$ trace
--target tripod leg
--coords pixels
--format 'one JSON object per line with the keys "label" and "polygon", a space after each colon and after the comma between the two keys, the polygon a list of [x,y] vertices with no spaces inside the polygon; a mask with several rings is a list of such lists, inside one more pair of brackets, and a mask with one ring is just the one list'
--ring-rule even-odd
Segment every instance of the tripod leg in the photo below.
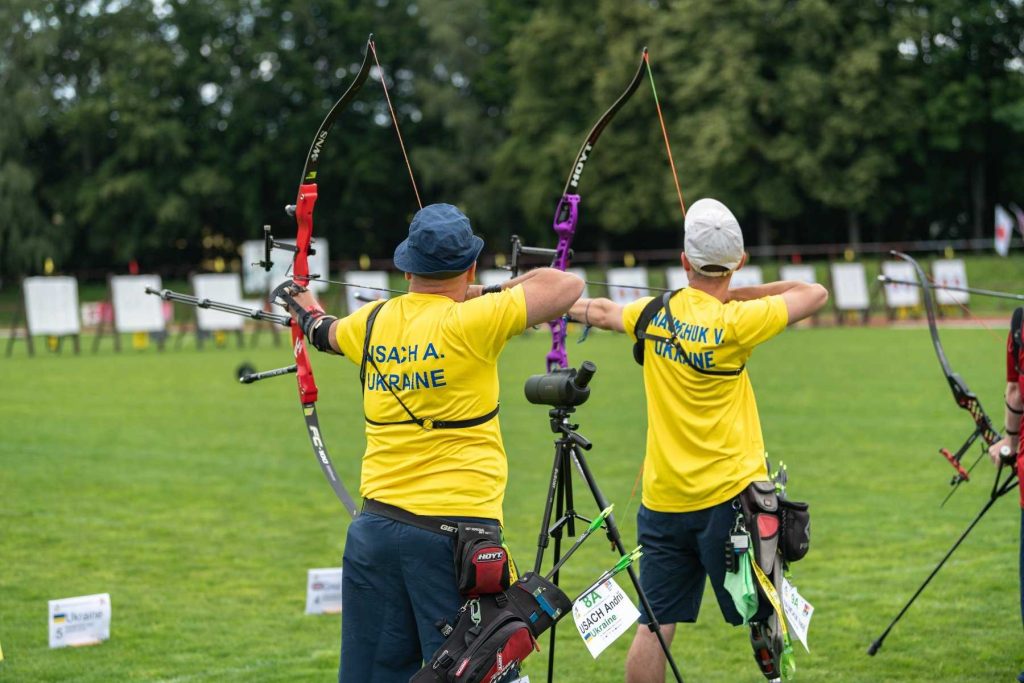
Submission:
{"label": "tripod leg", "polygon": [[942,559],[936,566],[917,590],[879,637],[870,645],[867,651],[867,655],[874,656],[882,646],[884,640],[895,625],[902,617],[954,552],[997,500],[999,496],[992,496],[975,518],[960,536]]}
{"label": "tripod leg", "polygon": [[556,444],[548,493],[546,500],[538,539],[537,552],[533,571],[537,574],[542,574],[543,555],[548,545],[552,510],[555,500],[559,498],[559,511],[561,507],[561,479],[562,467],[564,458],[562,457],[563,445],[561,439]]}
{"label": "tripod leg", "polygon": [[[559,476],[556,483],[555,507],[558,518],[551,533],[554,537],[553,560],[556,566],[561,558],[561,544],[565,515],[573,509],[571,494],[571,472],[569,460],[569,451],[566,445],[562,444],[559,449],[556,458],[559,462],[558,468]],[[556,643],[556,631],[557,623],[552,623],[550,630],[547,681],[553,683],[553,677]],[[558,571],[552,575],[552,581],[557,587],[559,578]],[[568,524],[572,525],[572,520],[570,516]]]}
{"label": "tripod leg", "polygon": [[[675,678],[678,683],[683,683],[683,679],[655,615],[647,597],[640,584],[639,579],[632,564],[627,571],[649,623],[648,628],[657,635],[658,641]],[[587,483],[598,506],[602,511],[609,506],[609,502],[600,489],[583,455],[582,450],[573,446],[573,456],[578,467]],[[620,534],[612,513],[606,518],[607,534],[609,539],[616,548],[619,554],[623,556],[627,552],[622,542]]]}

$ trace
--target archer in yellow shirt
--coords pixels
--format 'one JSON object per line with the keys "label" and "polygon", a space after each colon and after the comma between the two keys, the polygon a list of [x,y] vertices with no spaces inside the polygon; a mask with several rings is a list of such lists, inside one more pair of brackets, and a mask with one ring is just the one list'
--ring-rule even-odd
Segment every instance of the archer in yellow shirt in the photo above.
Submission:
{"label": "archer in yellow shirt", "polygon": [[508,340],[531,326],[562,316],[584,289],[579,277],[549,268],[538,269],[486,290],[473,283],[483,240],[473,234],[468,218],[452,205],[436,204],[421,208],[410,225],[409,236],[395,249],[394,262],[409,282],[409,293],[381,303],[368,305],[340,320],[325,314],[310,292],[286,285],[283,291],[301,328],[315,349],[342,354],[360,368],[367,443],[363,458],[360,492],[364,498],[363,510],[348,527],[343,559],[343,614],[340,683],[406,683],[444,642],[437,621],[454,616],[462,602],[457,585],[455,543],[450,531],[460,522],[473,522],[476,527],[500,523],[508,468],[499,423],[497,360]]}
{"label": "archer in yellow shirt", "polygon": [[[642,504],[638,513],[638,541],[644,548],[639,579],[667,641],[671,642],[677,622],[693,622],[697,618],[706,580],[710,579],[725,620],[735,625],[744,623],[724,586],[725,546],[736,517],[737,496],[753,481],[767,479],[764,444],[753,389],[745,367],[755,347],[822,307],[828,294],[822,286],[786,281],[729,290],[731,275],[745,264],[742,232],[733,214],[717,200],[703,198],[691,206],[685,217],[685,251],[680,257],[690,282],[687,288],[656,299],[644,297],[623,307],[607,299],[580,299],[569,312],[572,319],[605,329],[628,333],[634,342],[643,337],[634,353],[642,352],[648,421]],[[643,625],[637,631],[627,659],[626,683],[662,683],[665,679],[665,658],[655,634]],[[777,679],[780,644],[764,611],[760,622],[750,621],[755,657],[767,679]],[[636,328],[646,308],[648,323]]]}
{"label": "archer in yellow shirt", "polygon": [[[661,512],[685,512],[710,507],[736,497],[752,480],[766,480],[765,451],[754,393],[748,373],[743,370],[755,346],[783,331],[789,318],[782,296],[725,303],[693,286],[670,297],[673,318],[681,324],[679,348],[667,342],[649,342],[643,372],[648,411],[648,424],[642,498],[645,507]],[[631,337],[639,315],[651,298],[645,297],[623,307],[622,325]],[[665,314],[656,315],[648,329],[654,334],[664,334]],[[734,374],[708,374],[700,370]]]}
{"label": "archer in yellow shirt", "polygon": [[[468,420],[491,413],[498,405],[497,360],[508,339],[526,329],[527,313],[524,287],[520,285],[458,303],[446,295],[412,292],[385,303],[375,322],[369,350],[375,364],[365,367],[363,406],[367,420],[367,445],[363,460],[360,495],[404,509],[419,515],[480,517],[501,520],[507,468],[498,415],[480,424],[454,429],[425,428],[410,420],[409,415],[388,389],[392,387],[415,416],[437,420]],[[362,358],[367,316],[376,307],[370,304],[338,322],[335,339],[342,354],[357,364]]]}

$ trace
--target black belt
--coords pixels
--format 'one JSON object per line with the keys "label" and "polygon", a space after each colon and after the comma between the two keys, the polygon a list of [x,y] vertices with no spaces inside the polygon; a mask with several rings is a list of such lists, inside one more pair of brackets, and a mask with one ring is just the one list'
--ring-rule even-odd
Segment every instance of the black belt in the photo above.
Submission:
{"label": "black belt", "polygon": [[392,422],[379,422],[366,417],[365,421],[371,425],[382,426],[408,424],[417,424],[426,429],[457,429],[473,427],[487,422],[496,416],[499,412],[500,404],[486,414],[478,417],[462,420],[437,420],[430,418],[416,418],[407,420]]}
{"label": "black belt", "polygon": [[370,499],[364,499],[362,508],[364,512],[370,513],[441,535],[452,537],[457,536],[457,527],[455,522],[442,518],[415,514],[401,508]]}

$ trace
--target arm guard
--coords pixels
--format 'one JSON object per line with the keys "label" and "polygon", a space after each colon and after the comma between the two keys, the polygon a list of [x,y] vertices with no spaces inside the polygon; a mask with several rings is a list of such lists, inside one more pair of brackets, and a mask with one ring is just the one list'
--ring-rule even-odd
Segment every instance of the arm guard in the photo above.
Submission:
{"label": "arm guard", "polygon": [[334,353],[333,347],[330,342],[330,327],[338,318],[326,314],[319,306],[314,306],[307,309],[302,307],[293,296],[303,292],[307,289],[291,281],[280,284],[272,293],[273,297],[294,315],[297,324],[310,344],[320,351]]}

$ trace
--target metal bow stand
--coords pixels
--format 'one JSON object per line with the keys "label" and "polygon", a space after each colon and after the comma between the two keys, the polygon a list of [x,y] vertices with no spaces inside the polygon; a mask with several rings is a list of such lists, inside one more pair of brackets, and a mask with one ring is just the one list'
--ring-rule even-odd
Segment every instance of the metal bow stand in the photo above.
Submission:
{"label": "metal bow stand", "polygon": [[[574,405],[555,405],[549,412],[551,431],[557,435],[549,487],[538,542],[538,547],[533,572],[540,574],[549,539],[554,538],[554,564],[560,560],[563,534],[566,530],[570,538],[574,536],[576,519],[588,525],[591,520],[577,513],[574,504],[572,473],[573,464],[585,481],[599,510],[605,510],[610,504],[600,489],[587,463],[583,451],[589,451],[593,444],[576,431],[580,425],[571,423],[570,417],[575,411]],[[656,634],[676,681],[683,683],[683,679],[633,567],[629,566],[627,571],[649,622],[648,627]],[[627,553],[613,515],[608,514],[605,525],[608,538],[620,556]],[[553,680],[556,634],[556,626],[552,624],[548,660],[548,683]],[[558,572],[554,572],[552,581],[558,585]],[[557,518],[551,523],[552,512]]]}

